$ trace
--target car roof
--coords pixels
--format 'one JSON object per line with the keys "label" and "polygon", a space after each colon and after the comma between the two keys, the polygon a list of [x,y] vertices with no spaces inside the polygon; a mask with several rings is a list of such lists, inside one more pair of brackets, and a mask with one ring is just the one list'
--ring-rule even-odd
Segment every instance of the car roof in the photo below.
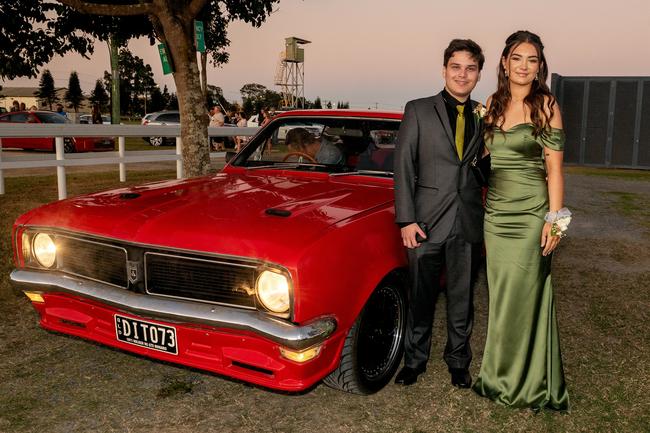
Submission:
{"label": "car roof", "polygon": [[377,118],[401,120],[403,113],[399,111],[360,110],[336,109],[312,109],[308,110],[293,110],[277,114],[273,119],[298,116],[303,117],[348,117],[371,118]]}

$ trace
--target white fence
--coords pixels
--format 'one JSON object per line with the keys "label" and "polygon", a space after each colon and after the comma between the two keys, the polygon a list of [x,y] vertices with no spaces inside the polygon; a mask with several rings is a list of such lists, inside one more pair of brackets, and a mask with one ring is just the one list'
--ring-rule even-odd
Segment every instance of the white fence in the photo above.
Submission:
{"label": "white fence", "polygon": [[[43,167],[56,167],[59,200],[67,197],[65,168],[69,166],[83,166],[107,164],[118,164],[120,181],[126,181],[126,164],[132,163],[176,161],[177,175],[179,179],[184,178],[181,148],[180,125],[84,125],[62,124],[8,124],[0,124],[0,142],[2,138],[17,137],[55,137],[55,154],[37,154],[26,156],[12,156],[3,151],[0,143],[0,194],[5,194],[4,169],[38,168]],[[76,154],[64,153],[64,137],[117,137],[118,151],[80,153]],[[125,151],[125,137],[153,137],[151,136],[176,137],[176,150]],[[250,136],[255,134],[259,128],[217,127],[212,127],[207,129],[210,137]],[[224,152],[210,152],[210,158],[223,157]]]}

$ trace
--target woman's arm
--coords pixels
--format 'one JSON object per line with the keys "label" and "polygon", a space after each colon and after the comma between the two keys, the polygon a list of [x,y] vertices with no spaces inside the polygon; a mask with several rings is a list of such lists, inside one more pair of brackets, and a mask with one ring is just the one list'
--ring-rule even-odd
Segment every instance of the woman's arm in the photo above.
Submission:
{"label": "woman's arm", "polygon": [[[564,189],[563,162],[563,151],[559,151],[553,150],[544,146],[544,152],[547,174],[547,178],[549,201],[549,207],[551,212],[556,212],[563,207]],[[560,240],[560,236],[550,236],[551,224],[547,222],[544,226],[542,233],[541,246],[544,248],[543,255],[548,255],[556,248]],[[554,113],[549,123],[552,128],[562,129],[562,120],[559,107],[556,102],[553,107]]]}

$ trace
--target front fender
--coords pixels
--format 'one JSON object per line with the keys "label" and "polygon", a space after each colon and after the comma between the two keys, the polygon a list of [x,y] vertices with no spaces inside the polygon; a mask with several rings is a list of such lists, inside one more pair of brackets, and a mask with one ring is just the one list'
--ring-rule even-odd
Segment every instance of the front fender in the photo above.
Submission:
{"label": "front fender", "polygon": [[394,223],[394,209],[392,204],[371,213],[341,222],[329,228],[323,236],[306,250],[299,260],[296,272],[294,307],[294,318],[298,323],[327,313],[335,316],[339,324],[338,331],[347,332],[352,325],[371,294],[384,277],[395,270],[407,267],[407,259],[398,228]]}

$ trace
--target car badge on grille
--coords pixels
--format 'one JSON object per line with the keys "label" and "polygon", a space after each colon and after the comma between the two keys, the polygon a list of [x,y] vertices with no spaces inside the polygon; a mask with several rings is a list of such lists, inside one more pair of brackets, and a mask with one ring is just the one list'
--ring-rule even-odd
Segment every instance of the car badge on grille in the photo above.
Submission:
{"label": "car badge on grille", "polygon": [[128,277],[130,284],[134,284],[140,281],[142,272],[141,271],[141,262],[137,261],[127,261],[128,273]]}

